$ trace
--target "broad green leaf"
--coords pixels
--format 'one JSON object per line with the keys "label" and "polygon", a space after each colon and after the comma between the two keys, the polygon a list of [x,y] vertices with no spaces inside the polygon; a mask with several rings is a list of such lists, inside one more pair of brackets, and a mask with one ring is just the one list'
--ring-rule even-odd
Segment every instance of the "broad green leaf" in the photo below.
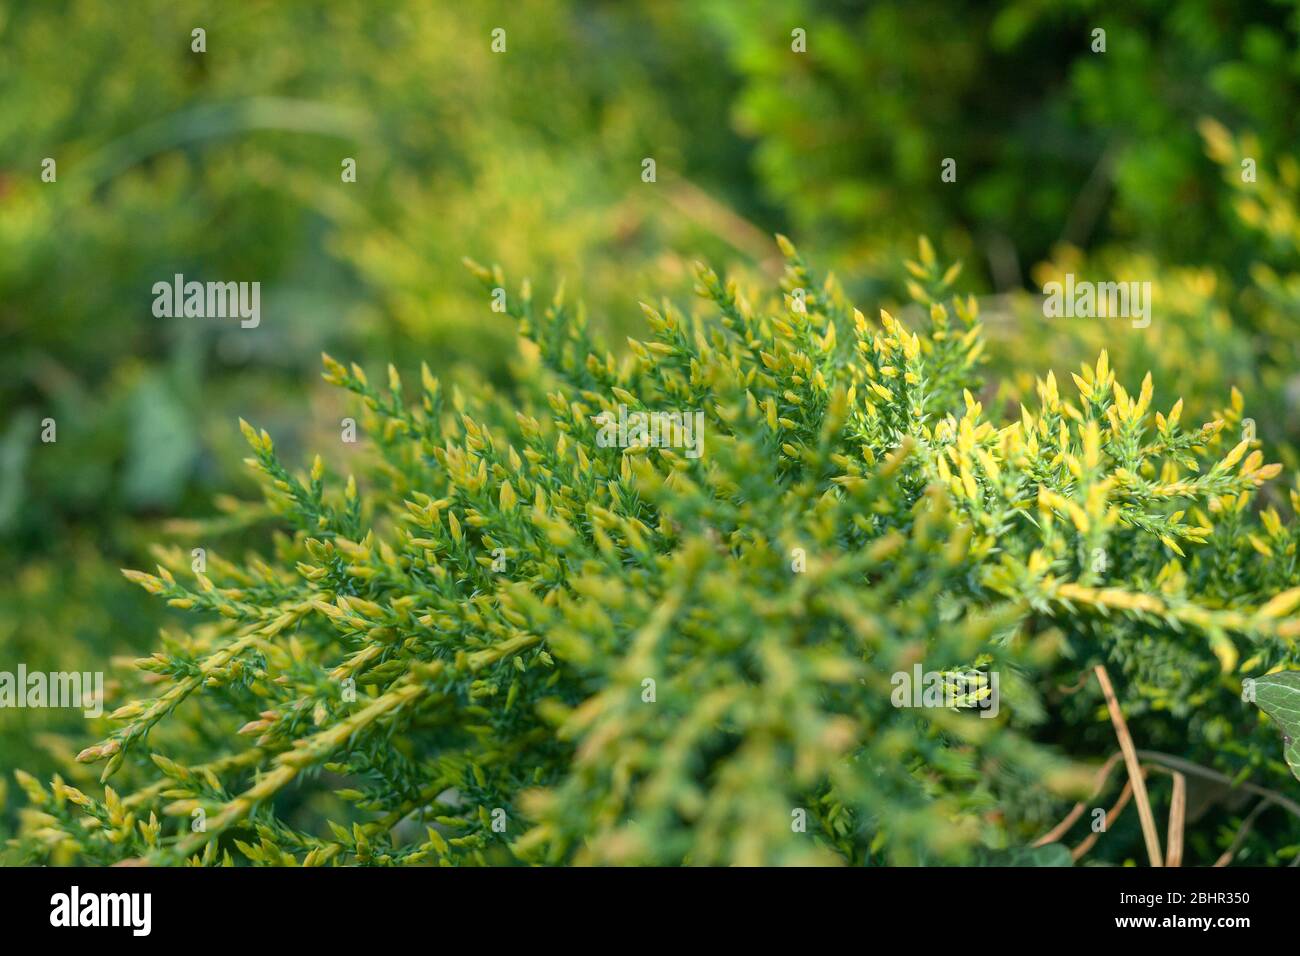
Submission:
{"label": "broad green leaf", "polygon": [[1293,774],[1300,780],[1300,670],[1292,670],[1266,675],[1255,680],[1255,702],[1269,717],[1277,723],[1283,732],[1284,756]]}

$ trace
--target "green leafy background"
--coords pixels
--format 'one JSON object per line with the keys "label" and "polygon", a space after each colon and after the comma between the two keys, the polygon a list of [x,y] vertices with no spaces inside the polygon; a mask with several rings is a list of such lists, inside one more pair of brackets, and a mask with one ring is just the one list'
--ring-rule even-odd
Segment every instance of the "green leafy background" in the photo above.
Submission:
{"label": "green leafy background", "polygon": [[[1013,414],[1050,368],[1062,382],[1105,348],[1118,378],[1133,391],[1149,369],[1158,395],[1185,399],[1184,422],[1253,420],[1267,459],[1289,467],[1250,507],[1288,510],[1300,436],[1300,161],[1300,5],[1192,0],[853,3],[828,0],[464,3],[381,0],[367,4],[11,0],[0,8],[0,658],[0,669],[106,670],[110,708],[125,701],[129,662],[186,622],[122,580],[118,568],[151,566],[153,547],[206,545],[216,527],[224,554],[267,544],[270,518],[253,500],[238,416],[269,429],[286,461],[320,448],[342,470],[358,452],[337,440],[348,403],[318,383],[320,351],[413,374],[424,360],[449,383],[510,383],[516,330],[459,262],[467,254],[583,300],[590,326],[624,354],[623,336],[645,331],[637,300],[690,293],[693,259],[755,283],[780,272],[772,232],[786,232],[836,274],[853,301],[902,308],[909,300],[904,262],[921,232],[965,268],[957,285],[979,298],[989,341],[981,402]],[[1184,645],[1136,636],[1107,645],[1133,732],[1152,748],[1209,760],[1230,777],[1287,784],[1280,752],[1245,743],[1274,733],[1242,702],[1190,700],[1189,673],[1213,666]],[[92,787],[96,774],[71,758],[113,726],[62,710],[0,710],[0,833],[16,833],[24,803],[10,770]],[[1066,272],[1093,279],[1152,280],[1157,320],[1145,331],[1121,322],[1045,322],[1035,292]],[[262,282],[262,326],[153,318],[150,287],[174,275]],[[1297,584],[1293,542],[1256,535],[1253,560],[1269,566],[1266,584],[1239,557],[1196,586],[1226,604],[1244,583],[1277,591]],[[1044,737],[1079,759],[1105,754],[1112,733],[1092,694],[1065,699]],[[1237,859],[1290,863],[1300,839],[1294,823],[1269,812],[1253,828]],[[1245,812],[1222,807],[1204,834],[1206,854],[1229,843]],[[1113,862],[1140,858],[1141,840],[1128,819],[1100,857]],[[507,28],[508,53],[491,53],[492,28]],[[340,161],[357,158],[358,182],[340,182]],[[39,181],[44,157],[58,160],[58,183]],[[38,441],[44,418],[58,421],[57,444]],[[958,182],[939,182],[943,158],[957,159]],[[190,31],[207,29],[207,53],[190,52]],[[808,53],[790,51],[792,29],[807,30]],[[656,158],[658,182],[640,181],[644,157]],[[1258,181],[1242,183],[1242,158],[1256,160]],[[1106,29],[1106,53],[1090,50],[1095,28]],[[1034,810],[1063,816],[1067,802]]]}

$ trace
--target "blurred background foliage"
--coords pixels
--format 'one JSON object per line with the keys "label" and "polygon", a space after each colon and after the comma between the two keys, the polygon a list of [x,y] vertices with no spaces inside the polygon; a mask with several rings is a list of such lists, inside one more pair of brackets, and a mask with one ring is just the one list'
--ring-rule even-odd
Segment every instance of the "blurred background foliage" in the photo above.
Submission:
{"label": "blurred background foliage", "polygon": [[[113,664],[151,649],[165,616],[116,570],[148,565],[152,545],[202,545],[175,516],[229,512],[227,554],[258,533],[236,497],[250,494],[236,416],[270,429],[282,449],[333,447],[345,467],[338,400],[316,384],[321,349],[372,366],[393,359],[404,372],[426,359],[441,375],[504,379],[515,333],[459,262],[463,255],[569,289],[612,343],[641,327],[637,298],[690,286],[689,262],[705,258],[742,276],[774,269],[773,231],[784,231],[834,271],[863,311],[906,303],[902,262],[921,232],[967,266],[959,284],[977,294],[994,340],[983,401],[1018,402],[1049,367],[1062,376],[1104,348],[1129,386],[1151,368],[1158,395],[1182,394],[1190,417],[1214,415],[1237,386],[1272,458],[1298,464],[1300,393],[1295,330],[1300,319],[1300,7],[1295,0],[1136,0],[1120,5],[1078,0],[848,2],[844,0],[545,0],[462,3],[379,0],[357,5],[274,2],[7,0],[0,4],[0,580],[0,669],[108,670],[111,708]],[[0,710],[0,765],[84,784],[90,771],[68,759],[95,733],[77,711]],[[1081,278],[1152,281],[1156,300],[1149,329],[1113,319],[1043,319],[1042,284],[1069,271]],[[188,279],[262,282],[262,324],[253,330],[231,320],[154,318],[151,286],[179,272]],[[39,441],[44,418],[57,421],[57,443]],[[57,183],[40,181],[45,157],[57,160]],[[957,160],[957,182],[939,180],[944,158]],[[357,182],[341,182],[343,158],[356,159]],[[194,28],[206,30],[206,53],[190,50]],[[506,53],[491,51],[495,27],[506,29]],[[13,824],[14,794],[0,815],[0,832]],[[656,182],[641,181],[644,158],[656,160]],[[792,51],[793,30],[806,31],[807,53]]]}

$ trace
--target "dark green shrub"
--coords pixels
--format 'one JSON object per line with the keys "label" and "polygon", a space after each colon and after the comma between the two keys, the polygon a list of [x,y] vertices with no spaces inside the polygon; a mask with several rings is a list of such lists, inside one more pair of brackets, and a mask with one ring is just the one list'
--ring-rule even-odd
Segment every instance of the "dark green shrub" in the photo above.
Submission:
{"label": "dark green shrub", "polygon": [[[1077,0],[1048,4],[1027,0],[993,4],[956,0],[919,4],[899,0],[856,5],[826,0],[759,0],[754,4],[712,3],[704,5],[745,84],[734,110],[739,126],[759,140],[757,159],[763,182],[802,233],[835,236],[860,255],[886,254],[899,237],[923,229],[981,255],[1004,261],[998,279],[1045,259],[1058,241],[1088,248],[1115,240],[1138,244],[1171,265],[1211,261],[1241,277],[1258,256],[1232,217],[1230,198],[1220,189],[1218,171],[1201,153],[1197,125],[1205,116],[1259,136],[1254,158],[1264,165],[1292,150],[1299,131],[1295,106],[1300,70],[1292,54],[1300,37],[1300,20],[1294,0],[1247,5],[1217,0],[1138,0],[1120,5]],[[939,165],[947,157],[957,162],[957,182],[941,182]],[[807,53],[792,52],[790,31],[805,30]],[[1106,31],[1102,51],[1094,30]]]}

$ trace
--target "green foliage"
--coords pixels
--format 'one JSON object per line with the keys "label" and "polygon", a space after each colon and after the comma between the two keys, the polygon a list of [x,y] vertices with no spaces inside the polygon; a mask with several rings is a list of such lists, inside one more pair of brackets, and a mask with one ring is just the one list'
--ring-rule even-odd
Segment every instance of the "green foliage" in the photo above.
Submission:
{"label": "green foliage", "polygon": [[[700,309],[642,305],[650,333],[623,361],[595,344],[583,316],[560,296],[542,307],[526,285],[508,300],[524,340],[510,387],[444,388],[425,367],[413,392],[391,365],[385,389],[326,356],[325,379],[357,396],[371,447],[359,479],[332,480],[321,457],[303,474],[284,466],[267,431],[242,426],[279,530],[263,550],[237,562],[209,553],[207,573],[192,573],[183,549],[159,548],[157,573],[126,573],[193,621],[135,667],[142,694],[111,714],[118,727],[78,756],[118,788],[19,778],[31,801],[15,851],[21,860],[409,864],[573,863],[744,864],[1065,861],[1063,850],[1028,847],[1092,781],[1087,765],[1116,747],[1096,688],[1061,693],[1100,662],[1109,666],[1138,741],[1176,740],[1180,753],[1266,787],[1290,782],[1273,734],[1239,698],[1241,678],[1296,665],[1297,527],[1254,499],[1280,470],[1218,420],[1184,424],[1181,400],[1158,412],[1150,376],[1132,392],[1118,381],[1105,353],[1073,377],[1077,395],[1066,398],[1049,372],[1017,416],[985,411],[978,373],[984,346],[979,310],[924,241],[911,269],[914,306],[870,320],[781,240],[788,262],[780,293],[755,300],[704,266],[696,270]],[[702,412],[704,455],[664,446],[609,447],[600,428],[618,410]],[[997,714],[958,706],[897,707],[896,676],[924,670],[974,672],[1001,687]],[[1300,833],[1288,818],[1253,846],[1275,863]],[[1141,846],[1116,832],[1103,851],[1117,863]],[[1188,850],[1217,853],[1233,833],[1211,829]],[[487,291],[503,285],[501,271],[470,266]]]}
{"label": "green foliage", "polygon": [[[13,0],[0,8],[0,326],[0,514],[0,668],[103,669],[140,653],[161,626],[168,666],[107,684],[111,700],[169,689],[291,594],[330,604],[357,596],[389,608],[406,587],[431,614],[430,581],[409,569],[393,506],[417,491],[449,501],[479,567],[500,546],[509,572],[457,573],[440,600],[508,601],[506,584],[581,598],[586,619],[554,628],[603,663],[551,654],[563,706],[641,685],[613,667],[639,618],[666,602],[701,534],[745,566],[703,561],[700,572],[740,623],[716,623],[715,595],[689,583],[660,651],[675,667],[698,644],[712,661],[626,716],[592,703],[591,726],[660,754],[673,729],[651,721],[712,682],[746,684],[767,675],[735,648],[740,636],[785,632],[761,666],[813,645],[877,670],[894,645],[847,644],[821,600],[857,575],[882,594],[847,598],[866,620],[921,645],[956,626],[936,667],[1003,667],[1006,717],[961,724],[1012,726],[1014,763],[921,723],[939,742],[903,747],[904,772],[944,802],[928,814],[895,775],[864,795],[825,754],[771,787],[771,805],[809,809],[809,835],[780,834],[744,784],[790,770],[792,712],[771,718],[772,767],[719,774],[770,713],[743,697],[667,770],[642,753],[617,764],[607,747],[578,768],[585,723],[551,736],[541,783],[493,777],[552,728],[508,725],[506,757],[437,729],[474,725],[503,676],[444,676],[458,716],[422,709],[395,722],[389,764],[357,775],[386,808],[400,780],[415,808],[391,829],[335,770],[305,769],[212,846],[265,862],[303,856],[335,826],[370,828],[321,853],[360,860],[362,842],[413,855],[415,816],[470,814],[470,799],[434,810],[423,780],[508,810],[508,833],[477,829],[485,859],[507,859],[524,826],[543,832],[527,859],[755,859],[730,840],[758,816],[764,859],[803,859],[812,844],[845,860],[1057,860],[1061,847],[1025,848],[1061,811],[1047,763],[1104,757],[1114,745],[1093,688],[1065,694],[1096,660],[1110,667],[1140,743],[1265,786],[1290,787],[1273,726],[1240,703],[1236,682],[1290,662],[1289,635],[1270,634],[1251,614],[1296,586],[1287,489],[1192,485],[1185,503],[1151,491],[1204,476],[1243,438],[1299,466],[1300,168],[1294,158],[1297,7],[1184,0],[1102,9],[1089,2],[929,3],[597,3],[578,0],[460,5],[388,0],[355,9],[306,3],[125,5],[94,0]],[[742,452],[763,479],[736,480],[732,510],[617,477],[586,425],[569,429],[606,485],[550,468],[589,496],[558,501],[590,548],[611,536],[628,570],[596,576],[584,551],[556,550],[559,570],[537,580],[525,527],[477,529],[464,518],[471,494],[377,409],[367,424],[384,455],[325,454],[332,468],[357,469],[362,495],[304,481],[297,509],[240,501],[237,413],[273,431],[286,462],[335,440],[347,394],[301,386],[320,349],[369,361],[423,355],[499,447],[522,446],[522,427],[499,403],[533,416],[548,440],[563,430],[547,391],[598,411],[618,387],[649,408],[697,401],[710,415],[706,459],[672,462],[703,493],[729,500],[705,479]],[[595,328],[621,341],[630,296],[688,285],[690,267],[666,248],[694,249],[748,282],[772,264],[763,232],[790,225],[853,278],[852,296],[882,305],[918,333],[926,366],[921,400],[884,372],[866,377],[903,401],[902,420],[852,365],[857,331],[847,304],[821,303],[803,320],[765,299],[749,317],[682,315],[673,337],[584,366],[590,346],[510,294],[509,307],[539,341],[509,369],[511,332],[458,263],[461,252],[578,281]],[[388,673],[363,664],[356,705],[316,670],[369,645],[368,631],[333,635],[316,605],[273,637],[301,648],[285,680],[283,649],[245,648],[128,742],[112,783],[126,796],[85,803],[107,834],[174,801],[196,799],[218,814],[285,750],[283,716],[264,750],[231,735],[304,699],[324,730],[395,687]],[[1085,384],[1110,379],[1185,399],[1180,421],[1222,423],[1205,444],[1116,458],[1106,437],[1097,484],[1113,478],[1086,538],[1053,498],[1008,510],[976,453],[1038,492],[985,436],[946,461],[927,449],[966,419],[965,386],[999,437],[1022,403],[1051,428],[1043,390],[1086,361]],[[95,792],[97,768],[72,760],[88,736],[115,728],[69,710],[0,709],[0,765],[29,772],[22,859],[105,861],[145,852],[138,839],[89,837],[65,792],[38,793],[36,778]],[[115,567],[137,566],[160,539],[164,566],[186,581],[189,548],[256,549],[277,573],[264,581],[249,560],[209,563],[215,589],[249,589],[238,607],[192,599],[237,623],[215,628],[121,586]],[[148,288],[175,272],[264,282],[268,318],[256,332],[151,317]],[[948,299],[944,347],[925,313],[943,275],[928,261],[899,276],[896,242],[923,228],[968,258],[970,290],[999,289],[977,303],[988,343],[967,368],[944,350],[973,329]],[[1156,295],[1151,329],[1095,320],[1047,324],[1033,289],[1068,272],[1096,281],[1150,279]],[[718,334],[731,350],[753,321],[763,366],[745,392],[777,404],[776,447],[716,417],[741,399],[712,393]],[[999,543],[935,571],[930,543],[908,539],[911,578],[835,562],[934,511],[937,531]],[[364,585],[337,571],[320,584],[295,577],[308,537],[364,543],[399,552],[405,578]],[[851,496],[844,478],[871,480],[898,449],[907,451],[866,531],[813,495]],[[824,691],[800,739],[841,716],[868,736],[899,718]],[[992,564],[1004,554],[1026,566],[1041,551],[1058,581],[1107,593],[1015,590]],[[883,424],[821,439],[839,385],[875,405]],[[1294,825],[1268,816],[1237,856],[1278,861],[1295,853]],[[382,663],[446,662],[458,638],[404,645],[424,632],[406,622]],[[1235,809],[1222,805],[1189,836],[1189,855],[1209,860],[1232,838]],[[645,525],[656,579],[589,507]],[[628,832],[632,797],[651,776],[675,808]],[[1079,448],[1102,407],[1052,392]],[[603,599],[573,589],[608,577],[620,599],[604,635],[588,634]],[[448,408],[425,411],[438,437],[480,460]],[[1139,842],[1123,821],[1092,855],[1119,862]],[[1109,608],[1113,589],[1170,603],[1160,612]],[[450,752],[482,765],[490,795],[461,768],[428,770]],[[22,795],[0,783],[0,832],[10,833]],[[535,714],[545,695],[523,679],[510,712]],[[182,783],[161,780],[145,751],[169,754]],[[164,523],[161,515],[194,513],[217,494],[215,518]],[[550,793],[553,811],[524,814],[528,790]],[[787,575],[803,589],[794,603],[770,606]],[[776,574],[795,547],[807,553],[807,572]],[[984,512],[969,505],[962,463],[986,499]],[[958,158],[958,184],[938,182],[939,159]],[[861,458],[861,475],[805,455]],[[58,444],[35,441],[44,416],[58,420]],[[489,30],[508,28],[509,54],[491,53]],[[343,155],[358,158],[358,182],[339,182]],[[38,181],[43,157],[58,159],[58,184]],[[208,54],[189,51],[193,26],[208,29]],[[639,182],[644,156],[658,159],[658,183]],[[808,30],[808,54],[789,50],[792,27]],[[767,323],[778,313],[794,321],[791,342]],[[1088,49],[1095,26],[1109,31],[1105,55]],[[726,795],[708,818],[694,793]],[[1071,502],[1083,484],[1042,483]],[[816,335],[839,328],[829,352],[803,338]],[[1086,581],[1100,539],[1107,570]],[[1056,538],[1033,537],[1046,506]],[[917,409],[931,439],[904,425]],[[251,819],[275,832],[250,844]],[[928,828],[951,807],[952,832]],[[813,364],[785,368],[795,349]],[[361,747],[389,743],[367,729]]]}
{"label": "green foliage", "polygon": [[[1242,182],[1241,160],[1262,150],[1251,134],[1234,135],[1216,122],[1199,124],[1205,151],[1221,171],[1231,220],[1242,236],[1239,247],[1255,257],[1249,269],[1239,274],[1220,260],[1178,266],[1141,245],[1112,244],[1091,252],[1064,245],[1031,270],[1032,284],[1039,288],[1073,274],[1078,281],[1150,281],[1153,296],[1152,325],[1135,329],[1129,321],[1101,319],[1045,319],[1041,296],[1017,290],[982,300],[990,333],[989,356],[1001,401],[1021,402],[1034,393],[1034,378],[1049,367],[1062,376],[1104,348],[1121,379],[1137,379],[1150,370],[1157,393],[1175,391],[1184,398],[1189,417],[1222,418],[1238,435],[1258,434],[1291,469],[1300,463],[1295,451],[1300,444],[1300,381],[1294,372],[1300,360],[1294,328],[1300,309],[1300,164],[1287,154],[1260,161],[1255,182]],[[1240,400],[1224,405],[1224,393],[1240,393]]]}
{"label": "green foliage", "polygon": [[[521,13],[513,3],[450,4],[389,0],[353,9],[292,0],[254,5],[185,0],[163,5],[80,0],[12,0],[0,9],[0,317],[0,646],[0,666],[102,668],[113,655],[141,651],[173,616],[119,594],[116,567],[146,560],[148,546],[168,534],[159,515],[192,512],[218,493],[242,490],[229,423],[237,414],[255,416],[289,446],[322,442],[323,434],[301,432],[300,388],[323,348],[361,355],[424,354],[443,375],[465,362],[501,380],[511,339],[458,261],[465,250],[509,264],[581,272],[588,301],[606,308],[625,282],[669,286],[686,268],[660,251],[672,244],[722,254],[725,243],[671,210],[686,168],[707,185],[722,178],[745,201],[744,145],[714,117],[725,112],[731,79],[700,85],[692,64],[717,57],[666,13],[546,0]],[[179,272],[192,279],[261,282],[265,319],[255,331],[214,320],[162,320],[151,314],[151,287]],[[0,710],[0,763],[47,777],[85,721],[75,712]],[[639,182],[639,163],[646,154],[658,157],[663,175],[655,187]],[[509,54],[492,53],[490,30],[508,26]],[[207,53],[191,51],[191,29],[207,29]],[[58,443],[39,441],[42,420],[57,421]],[[341,181],[342,158],[357,159],[357,182]],[[58,162],[55,183],[39,178],[46,156]],[[9,832],[13,805],[0,805],[0,832]]]}
{"label": "green foliage", "polygon": [[[759,140],[757,159],[765,188],[790,212],[800,232],[837,237],[861,254],[871,255],[917,229],[939,231],[951,246],[1036,263],[1059,241],[1082,247],[1117,240],[1136,242],[1172,265],[1212,260],[1241,272],[1252,263],[1213,168],[1200,153],[1196,125],[1204,117],[1258,132],[1258,161],[1289,152],[1297,139],[1296,93],[1300,69],[1292,54],[1300,37],[1300,10],[1294,0],[1255,5],[1213,0],[1138,0],[1120,5],[1084,0],[1016,0],[995,4],[950,0],[919,4],[898,0],[853,5],[827,0],[763,0],[745,5],[716,0],[704,5],[745,84],[734,110],[739,126]],[[949,156],[957,161],[957,183],[940,182],[940,162]],[[792,52],[790,30],[807,32],[807,53]],[[1093,34],[1105,30],[1104,53]]]}
{"label": "green foliage", "polygon": [[1256,701],[1262,710],[1274,720],[1284,733],[1285,758],[1293,773],[1300,778],[1300,722],[1300,671],[1285,671],[1267,675],[1255,681]]}

